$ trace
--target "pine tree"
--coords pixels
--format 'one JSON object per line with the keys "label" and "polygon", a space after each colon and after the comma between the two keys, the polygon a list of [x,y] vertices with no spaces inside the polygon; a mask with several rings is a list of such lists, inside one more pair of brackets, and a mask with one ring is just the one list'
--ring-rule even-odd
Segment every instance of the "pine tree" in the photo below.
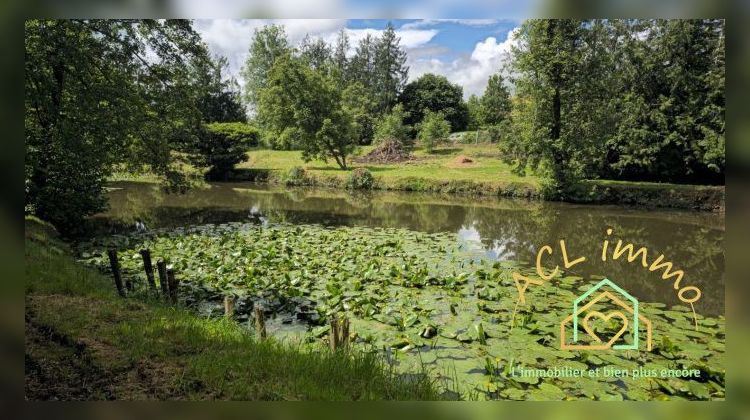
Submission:
{"label": "pine tree", "polygon": [[389,22],[386,27],[385,31],[376,44],[375,51],[375,85],[377,97],[378,109],[381,112],[387,112],[396,102],[399,95],[405,86],[408,75],[408,66],[405,65],[407,57],[406,53],[400,46],[400,39],[396,34],[393,25]]}

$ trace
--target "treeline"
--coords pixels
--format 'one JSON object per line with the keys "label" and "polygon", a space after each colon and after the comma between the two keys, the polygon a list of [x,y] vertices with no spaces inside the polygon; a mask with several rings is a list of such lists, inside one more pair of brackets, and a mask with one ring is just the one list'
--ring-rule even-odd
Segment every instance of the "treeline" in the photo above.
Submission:
{"label": "treeline", "polygon": [[147,165],[151,171],[161,175],[172,189],[186,188],[185,164],[209,168],[209,174],[222,175],[236,163],[246,159],[245,152],[250,144],[257,143],[257,130],[242,124],[246,117],[237,83],[221,76],[227,61],[212,57],[190,21],[178,20],[30,20],[25,22],[25,132],[26,142],[25,175],[26,210],[54,224],[63,232],[70,233],[80,229],[83,218],[106,208],[104,183],[117,165],[132,169]]}
{"label": "treeline", "polygon": [[507,159],[516,164],[517,170],[538,169],[549,175],[551,192],[564,196],[566,189],[580,179],[595,178],[676,182],[723,183],[725,170],[725,43],[723,20],[530,20],[522,24],[512,56],[511,67],[515,89],[511,119],[513,125],[500,142]]}

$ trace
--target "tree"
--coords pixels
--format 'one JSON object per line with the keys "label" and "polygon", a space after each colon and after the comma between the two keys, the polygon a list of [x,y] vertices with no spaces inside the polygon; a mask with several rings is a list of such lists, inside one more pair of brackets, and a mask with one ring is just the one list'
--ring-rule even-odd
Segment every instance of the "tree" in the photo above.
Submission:
{"label": "tree", "polygon": [[290,53],[291,49],[283,26],[277,25],[268,25],[254,31],[254,35],[249,48],[249,54],[241,71],[241,76],[245,81],[245,87],[244,98],[245,102],[253,108],[257,105],[259,91],[266,86],[268,75],[276,59]]}
{"label": "tree", "polygon": [[335,45],[332,57],[332,70],[334,77],[339,84],[343,85],[349,82],[350,79],[349,74],[349,61],[347,54],[350,45],[348,36],[346,30],[342,28],[339,32]]}
{"label": "tree", "polygon": [[104,181],[116,163],[148,163],[159,175],[175,174],[173,150],[179,150],[192,142],[200,130],[201,114],[196,105],[198,88],[192,68],[205,65],[209,59],[207,50],[188,20],[77,20],[29,20],[25,22],[25,117],[26,153],[25,169],[26,207],[42,218],[51,222],[64,233],[74,233],[80,229],[83,218],[105,209]]}
{"label": "tree", "polygon": [[241,101],[241,94],[239,86],[234,78],[224,80],[222,73],[226,71],[228,65],[225,57],[219,57],[210,61],[205,68],[198,69],[198,81],[202,91],[198,101],[198,107],[205,122],[245,122],[247,117]]}
{"label": "tree", "polygon": [[313,69],[321,71],[325,70],[332,58],[332,54],[329,46],[325,42],[325,41],[319,38],[312,40],[308,34],[304,39],[300,47],[300,56],[305,63]]}
{"label": "tree", "polygon": [[593,131],[603,120],[598,117],[607,109],[596,110],[591,87],[595,85],[592,81],[597,76],[588,63],[596,59],[597,49],[589,48],[591,39],[587,38],[589,25],[573,20],[527,20],[522,24],[518,37],[519,45],[512,50],[513,59],[512,64],[516,77],[515,83],[519,102],[525,105],[519,109],[526,112],[517,120],[516,135],[511,136],[509,141],[501,143],[507,159],[517,162],[516,170],[522,172],[529,166],[534,169],[544,167],[549,173],[547,191],[550,195],[565,196],[565,190],[583,176],[586,166],[597,152],[596,143],[602,138]]}
{"label": "tree", "polygon": [[481,100],[481,111],[482,115],[481,120],[481,125],[499,125],[509,118],[511,110],[511,103],[509,90],[504,84],[503,77],[498,73],[490,76],[487,86]]}
{"label": "tree", "polygon": [[407,57],[406,52],[400,48],[400,39],[396,34],[393,26],[389,21],[382,35],[375,44],[374,71],[374,85],[379,113],[387,113],[396,102],[406,82],[408,75],[408,66],[405,65]]}
{"label": "tree", "polygon": [[467,106],[468,121],[466,129],[472,131],[479,130],[484,124],[484,115],[480,98],[476,95],[472,94],[469,98],[466,104]]}
{"label": "tree", "polygon": [[405,112],[402,104],[397,104],[390,112],[384,115],[376,126],[374,138],[377,143],[381,143],[387,141],[397,141],[405,145],[409,145],[411,127],[404,124],[405,119],[408,118],[408,114]]}
{"label": "tree", "polygon": [[443,76],[427,73],[406,85],[399,99],[408,115],[405,123],[414,126],[424,118],[424,111],[442,112],[446,119],[450,122],[452,131],[461,131],[466,129],[469,118],[468,108],[463,101],[463,87],[451,83]]}
{"label": "tree", "polygon": [[376,105],[372,97],[361,83],[357,82],[353,82],[346,87],[342,93],[342,105],[344,109],[352,118],[355,125],[355,131],[358,144],[364,145],[372,143],[375,127],[375,109]]}
{"label": "tree", "polygon": [[210,168],[206,175],[209,180],[226,181],[237,163],[247,161],[247,149],[253,146],[257,146],[259,134],[256,128],[248,124],[237,122],[230,123],[217,122],[206,125],[196,146],[196,154],[193,161],[197,166]]}
{"label": "tree", "polygon": [[355,54],[351,60],[349,67],[349,80],[356,81],[363,85],[366,90],[371,93],[374,98],[376,87],[375,65],[376,53],[376,47],[378,44],[377,38],[373,38],[368,32],[360,41],[356,49]]}
{"label": "tree", "polygon": [[333,158],[342,170],[347,168],[347,158],[356,148],[356,129],[351,115],[344,109],[338,87],[331,78],[311,69],[290,54],[277,59],[268,75],[267,85],[259,91],[258,112],[258,119],[269,131],[270,136],[277,139],[281,143],[295,144],[302,148],[302,155],[304,160],[320,159],[326,162],[328,158]]}
{"label": "tree", "polygon": [[435,144],[440,141],[446,140],[450,134],[450,124],[441,112],[434,112],[426,109],[424,113],[424,118],[419,125],[419,129],[418,138],[425,148],[426,152],[432,152]]}

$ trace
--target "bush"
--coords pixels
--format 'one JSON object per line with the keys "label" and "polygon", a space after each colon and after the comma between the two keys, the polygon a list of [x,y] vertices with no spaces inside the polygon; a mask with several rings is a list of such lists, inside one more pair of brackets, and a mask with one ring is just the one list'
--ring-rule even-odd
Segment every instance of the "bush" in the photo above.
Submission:
{"label": "bush", "polygon": [[425,110],[424,119],[420,124],[418,138],[428,152],[432,151],[437,142],[443,141],[447,140],[450,134],[450,124],[445,118],[442,112],[433,112],[429,110]]}
{"label": "bush", "polygon": [[410,141],[409,130],[410,132],[410,127],[404,124],[404,119],[409,115],[404,110],[402,104],[397,104],[391,111],[391,112],[383,116],[376,127],[374,137],[375,143],[381,143],[390,140],[396,140],[405,145],[409,145]]}
{"label": "bush", "polygon": [[294,166],[287,171],[282,177],[282,181],[285,185],[290,186],[296,186],[305,185],[309,182],[305,169],[299,166]]}
{"label": "bush", "polygon": [[197,166],[210,168],[207,174],[208,180],[227,180],[235,165],[247,160],[246,151],[250,148],[258,145],[259,132],[254,126],[243,123],[211,123],[206,125],[205,129],[200,137],[196,146],[197,155],[194,160]]}
{"label": "bush", "polygon": [[370,171],[365,168],[356,168],[351,172],[347,181],[347,188],[352,189],[372,189],[375,183],[374,177]]}

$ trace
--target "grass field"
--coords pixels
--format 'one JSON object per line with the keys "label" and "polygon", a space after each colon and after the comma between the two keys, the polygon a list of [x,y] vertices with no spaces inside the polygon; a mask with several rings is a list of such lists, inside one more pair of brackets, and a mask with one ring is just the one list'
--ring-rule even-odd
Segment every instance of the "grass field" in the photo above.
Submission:
{"label": "grass field", "polygon": [[[480,144],[478,145],[453,145],[435,149],[431,154],[417,148],[414,152],[414,160],[401,163],[380,165],[352,163],[351,168],[365,167],[378,177],[388,180],[411,177],[433,180],[451,180],[487,182],[519,183],[538,186],[538,179],[534,176],[519,176],[512,173],[510,165],[503,163],[496,144]],[[242,168],[265,169],[275,171],[286,171],[295,166],[303,167],[312,174],[345,177],[349,171],[343,171],[332,160],[327,163],[320,161],[303,162],[300,151],[256,150],[249,152],[249,160],[237,167]],[[474,160],[475,164],[457,165],[452,161],[461,154]],[[372,150],[373,146],[364,146],[359,153],[363,155]]]}
{"label": "grass field", "polygon": [[412,375],[407,380],[397,375],[378,354],[304,348],[272,339],[258,340],[246,329],[232,321],[199,317],[184,309],[170,306],[155,299],[118,298],[111,278],[77,263],[69,253],[67,245],[57,239],[52,228],[35,219],[26,219],[25,259],[26,275],[25,393],[28,400],[171,399],[311,400],[438,399],[433,383],[424,375]]}

